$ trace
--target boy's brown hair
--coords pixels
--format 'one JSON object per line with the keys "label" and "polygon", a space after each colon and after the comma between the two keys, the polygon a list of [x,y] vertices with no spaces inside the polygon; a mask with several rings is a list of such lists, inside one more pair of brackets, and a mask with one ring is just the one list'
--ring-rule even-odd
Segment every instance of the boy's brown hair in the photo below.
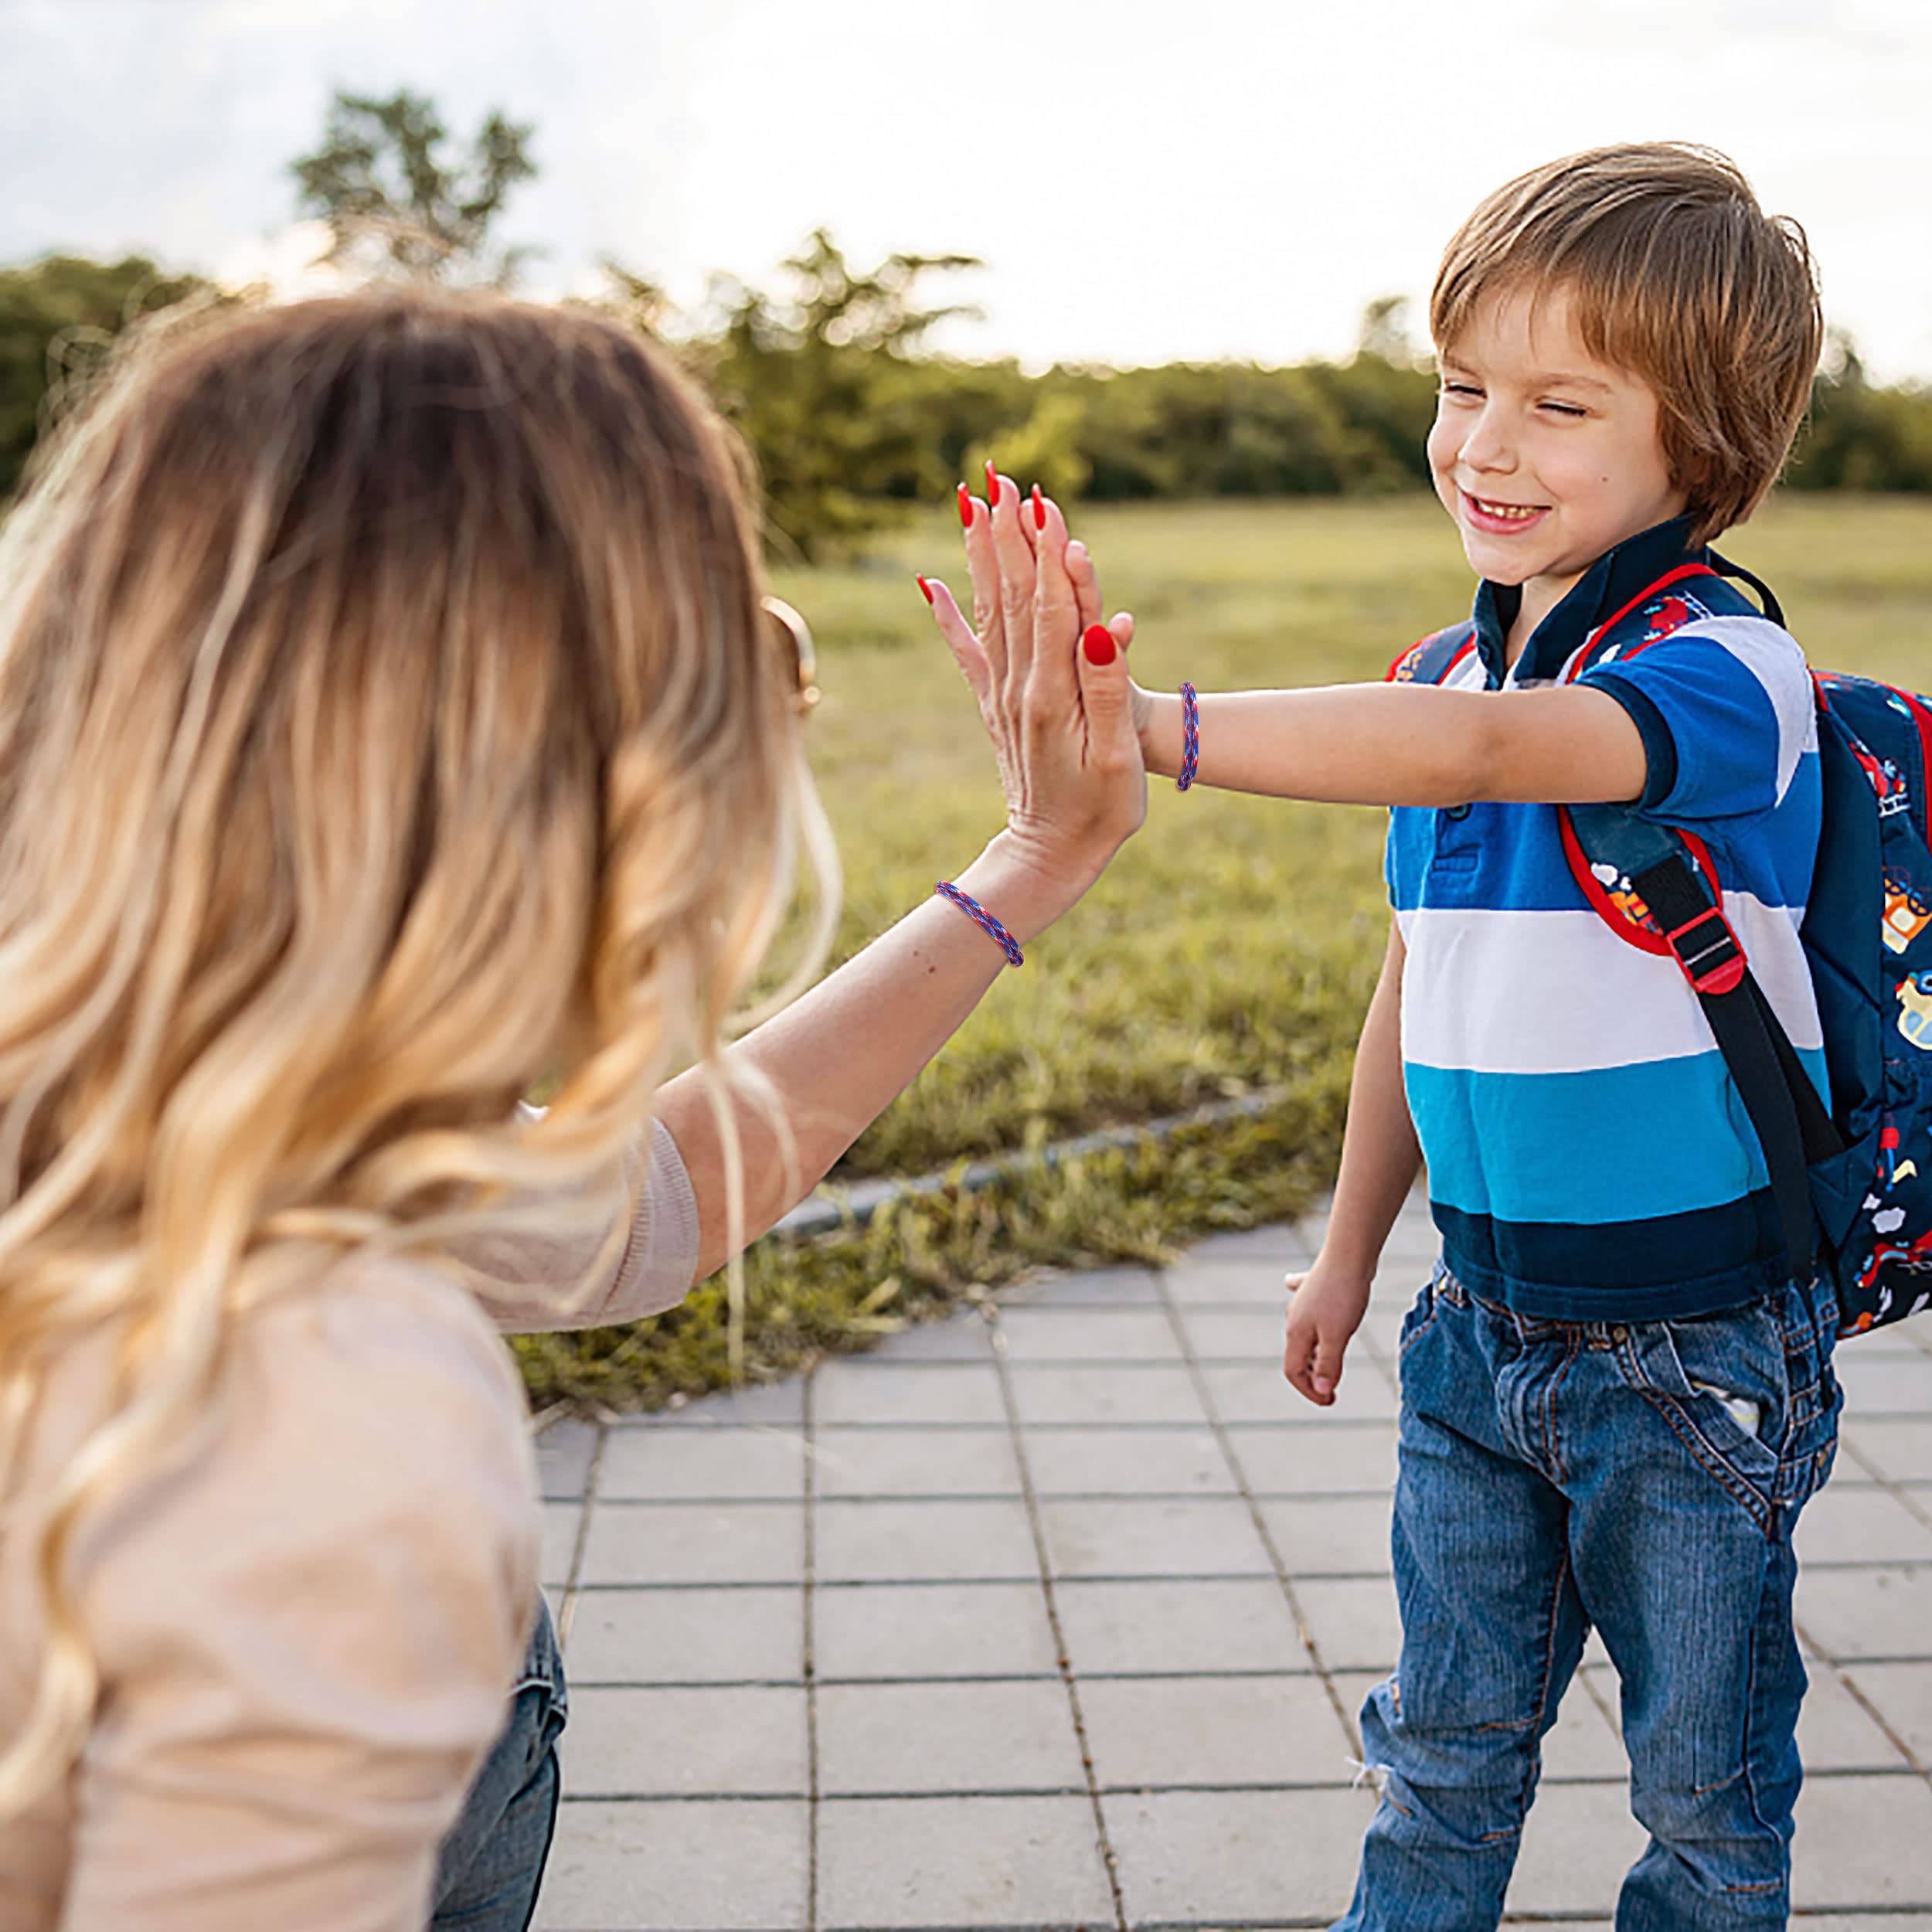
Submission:
{"label": "boy's brown hair", "polygon": [[1542,165],[1507,183],[1480,204],[1448,244],[1431,294],[1429,325],[1439,349],[1454,343],[1481,298],[1528,286],[1569,291],[1584,345],[1598,360],[1641,376],[1657,393],[1662,452],[1696,520],[1691,542],[1700,545],[1749,516],[1777,479],[1808,403],[1823,335],[1815,266],[1802,229],[1788,218],[1767,216],[1738,167],[1718,151],[1682,143],[1646,143],[1597,148]]}

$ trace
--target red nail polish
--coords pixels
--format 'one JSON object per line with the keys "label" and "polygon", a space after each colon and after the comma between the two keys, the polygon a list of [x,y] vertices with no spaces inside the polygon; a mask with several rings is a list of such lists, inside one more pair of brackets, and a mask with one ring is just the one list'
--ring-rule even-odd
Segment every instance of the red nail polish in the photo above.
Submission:
{"label": "red nail polish", "polygon": [[934,594],[927,580],[921,575],[917,575],[915,579],[929,606],[934,603]]}
{"label": "red nail polish", "polygon": [[957,485],[957,504],[960,517],[963,527],[968,529],[971,527],[973,515],[973,500],[965,485],[962,482]]}
{"label": "red nail polish", "polygon": [[1001,488],[1000,479],[992,461],[989,458],[985,463],[988,505],[995,507],[1000,498]]}
{"label": "red nail polish", "polygon": [[1083,635],[1083,648],[1090,662],[1097,666],[1110,665],[1116,655],[1116,643],[1111,632],[1106,626],[1097,624],[1088,627]]}
{"label": "red nail polish", "polygon": [[1036,483],[1032,488],[1032,498],[1036,529],[1043,532],[1046,523],[1046,512],[1039,486]]}

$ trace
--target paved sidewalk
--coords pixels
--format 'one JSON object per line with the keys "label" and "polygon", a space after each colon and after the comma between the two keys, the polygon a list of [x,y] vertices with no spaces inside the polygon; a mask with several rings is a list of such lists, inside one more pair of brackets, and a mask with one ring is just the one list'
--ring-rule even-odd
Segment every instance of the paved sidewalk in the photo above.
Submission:
{"label": "paved sidewalk", "polygon": [[[1210,1239],[1164,1274],[1121,1268],[1049,1278],[1005,1298],[992,1320],[968,1313],[789,1383],[600,1430],[568,1423],[542,1438],[549,1534],[546,1572],[573,1682],[563,1808],[537,1925],[546,1932],[857,1932],[857,1929],[1322,1927],[1345,1904],[1372,1795],[1352,1788],[1355,1709],[1398,1645],[1387,1552],[1396,1330],[1434,1247],[1420,1206],[1398,1227],[1335,1410],[1308,1410],[1280,1379],[1281,1274],[1308,1257],[1313,1224]],[[1796,1896],[1802,1932],[1932,1932],[1932,1318],[1849,1345],[1838,1359],[1849,1403],[1837,1475],[1801,1522],[1800,1617],[1814,1681],[1801,1733],[1811,1776],[1799,1811]],[[1607,1932],[1619,1876],[1645,1842],[1628,1814],[1613,1679],[1595,1639],[1553,1733],[1510,1900],[1512,1914]]]}

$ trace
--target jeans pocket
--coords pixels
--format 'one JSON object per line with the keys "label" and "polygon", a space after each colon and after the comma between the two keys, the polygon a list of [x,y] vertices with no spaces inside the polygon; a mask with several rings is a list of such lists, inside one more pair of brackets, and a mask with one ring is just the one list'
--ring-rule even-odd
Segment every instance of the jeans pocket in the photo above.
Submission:
{"label": "jeans pocket", "polygon": [[1782,1330],[1775,1314],[1763,1303],[1696,1318],[1632,1325],[1634,1356],[1649,1391],[1666,1400],[1704,1447],[1755,1488],[1769,1487],[1777,1474],[1793,1420],[1791,1383]]}
{"label": "jeans pocket", "polygon": [[1399,1334],[1398,1359],[1406,1354],[1414,1341],[1434,1321],[1437,1311],[1437,1288],[1439,1274],[1434,1274],[1425,1283],[1406,1312]]}

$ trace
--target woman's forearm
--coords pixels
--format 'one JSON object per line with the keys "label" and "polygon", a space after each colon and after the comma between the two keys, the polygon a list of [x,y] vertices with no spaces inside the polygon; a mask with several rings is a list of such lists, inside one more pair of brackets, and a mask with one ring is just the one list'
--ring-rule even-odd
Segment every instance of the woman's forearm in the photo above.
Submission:
{"label": "woman's forearm", "polygon": [[[999,946],[954,906],[933,897],[792,1004],[725,1051],[731,1069],[763,1077],[784,1126],[776,1133],[766,1112],[745,1098],[729,1100],[742,1146],[744,1179],[743,1239],[762,1234],[815,1186],[868,1124],[911,1082],[964,1021],[1006,966]],[[658,1095],[658,1115],[674,1136],[689,1175],[699,1211],[699,1279],[716,1271],[730,1256],[726,1148],[702,1073],[692,1069],[668,1083]],[[1071,878],[1002,834],[954,882],[1004,923],[1022,945],[1073,903],[1100,869]]]}

